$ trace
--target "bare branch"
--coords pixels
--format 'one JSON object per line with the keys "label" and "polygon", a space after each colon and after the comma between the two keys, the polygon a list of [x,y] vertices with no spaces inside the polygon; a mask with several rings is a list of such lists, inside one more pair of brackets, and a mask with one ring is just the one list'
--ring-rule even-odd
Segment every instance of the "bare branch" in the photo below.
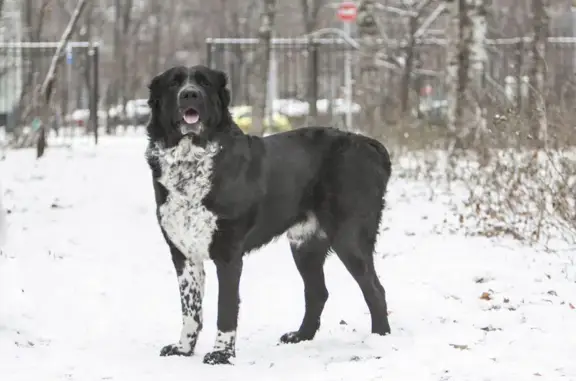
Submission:
{"label": "bare branch", "polygon": [[444,12],[446,8],[446,4],[443,2],[424,20],[416,32],[415,31],[414,37],[417,38],[421,37],[437,18]]}
{"label": "bare branch", "polygon": [[58,64],[61,62],[65,46],[69,41],[86,4],[86,0],[79,0],[70,20],[61,38],[54,54],[48,71],[40,89],[40,93],[47,104],[50,101],[53,85]]}

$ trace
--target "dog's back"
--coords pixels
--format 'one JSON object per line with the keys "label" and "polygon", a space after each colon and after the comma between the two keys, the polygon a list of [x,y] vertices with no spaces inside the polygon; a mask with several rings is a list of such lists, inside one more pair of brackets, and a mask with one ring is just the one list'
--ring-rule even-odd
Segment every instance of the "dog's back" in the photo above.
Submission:
{"label": "dog's back", "polygon": [[[386,149],[381,143],[368,137],[331,128],[317,127],[306,127],[273,135],[263,138],[265,149],[264,165],[265,189],[254,228],[248,236],[246,244],[248,250],[262,245],[271,237],[290,229],[294,237],[299,234],[311,234],[311,230],[321,230],[329,236],[335,237],[336,232],[346,228],[340,225],[353,223],[363,227],[363,232],[369,236],[365,252],[371,256],[384,202],[384,197],[391,172],[390,158]],[[296,232],[305,228],[306,232]]]}

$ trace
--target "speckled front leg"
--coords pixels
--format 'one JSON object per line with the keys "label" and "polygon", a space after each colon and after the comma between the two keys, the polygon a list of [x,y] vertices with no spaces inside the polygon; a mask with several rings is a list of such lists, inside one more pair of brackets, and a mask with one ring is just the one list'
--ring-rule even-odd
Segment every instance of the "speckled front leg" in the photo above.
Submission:
{"label": "speckled front leg", "polygon": [[194,351],[198,337],[203,325],[202,314],[202,304],[204,292],[205,278],[204,263],[193,263],[187,260],[183,262],[182,270],[178,275],[178,279],[181,302],[183,324],[179,342],[178,343],[165,346],[161,351],[161,356],[169,356],[174,355],[191,356]]}

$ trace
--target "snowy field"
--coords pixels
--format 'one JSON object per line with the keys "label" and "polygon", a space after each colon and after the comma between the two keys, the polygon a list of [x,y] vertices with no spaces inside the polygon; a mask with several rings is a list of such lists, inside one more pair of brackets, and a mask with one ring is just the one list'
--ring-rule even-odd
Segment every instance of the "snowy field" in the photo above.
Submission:
{"label": "snowy field", "polygon": [[216,331],[216,279],[212,263],[207,268],[207,295],[205,301],[205,326],[194,357],[159,357],[160,347],[178,340],[180,329],[180,309],[176,278],[167,249],[156,224],[150,176],[144,160],[145,138],[137,136],[104,137],[96,148],[88,138],[71,147],[49,148],[46,157],[37,163],[32,150],[11,151],[0,165],[3,201],[9,210],[9,240],[0,255],[0,381],[103,380],[136,381],[159,380],[224,380],[257,381],[384,380],[399,381],[576,380],[576,252],[550,254],[521,247],[517,242],[438,233],[438,227],[449,215],[440,198],[430,203],[425,185],[396,178],[391,183],[388,212],[378,246],[377,267],[388,296],[392,336],[372,337],[368,310],[356,284],[334,255],[327,261],[326,274],[330,296],[323,316],[322,327],[314,341],[293,345],[278,345],[280,335],[299,326],[304,308],[302,283],[283,238],[246,258],[241,287],[242,299],[235,366],[211,366],[202,364],[202,355],[211,349]]}

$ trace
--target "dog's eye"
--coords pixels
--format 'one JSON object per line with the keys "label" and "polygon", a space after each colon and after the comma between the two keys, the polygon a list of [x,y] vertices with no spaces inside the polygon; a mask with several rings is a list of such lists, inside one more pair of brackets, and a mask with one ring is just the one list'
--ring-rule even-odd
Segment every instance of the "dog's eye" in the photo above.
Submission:
{"label": "dog's eye", "polygon": [[203,74],[199,73],[195,73],[194,78],[194,79],[200,86],[207,87],[211,86],[211,84],[208,80]]}
{"label": "dog's eye", "polygon": [[174,80],[169,83],[169,87],[175,87],[179,86],[179,85],[178,81]]}

